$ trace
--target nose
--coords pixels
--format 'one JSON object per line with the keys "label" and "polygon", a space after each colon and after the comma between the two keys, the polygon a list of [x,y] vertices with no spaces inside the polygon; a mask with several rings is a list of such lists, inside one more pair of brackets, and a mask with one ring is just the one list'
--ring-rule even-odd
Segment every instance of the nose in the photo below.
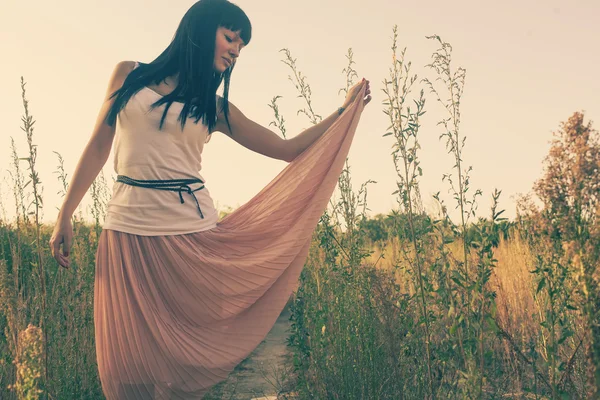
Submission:
{"label": "nose", "polygon": [[234,44],[230,49],[229,52],[232,57],[235,58],[239,57],[240,51],[240,50],[239,46]]}

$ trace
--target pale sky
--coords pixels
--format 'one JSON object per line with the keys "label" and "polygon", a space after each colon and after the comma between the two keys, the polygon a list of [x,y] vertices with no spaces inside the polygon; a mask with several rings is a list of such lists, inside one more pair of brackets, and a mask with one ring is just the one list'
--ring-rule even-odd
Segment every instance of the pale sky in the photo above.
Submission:
{"label": "pale sky", "polygon": [[[528,192],[542,173],[542,160],[546,156],[553,131],[575,111],[581,111],[600,128],[600,54],[598,50],[600,2],[593,0],[554,1],[491,1],[309,0],[300,1],[266,0],[240,0],[235,2],[247,13],[253,25],[253,41],[242,52],[231,81],[230,100],[250,118],[266,127],[275,118],[268,105],[275,94],[284,96],[278,101],[290,138],[311,125],[306,117],[295,112],[304,106],[287,76],[292,72],[282,61],[281,48],[288,48],[311,86],[315,110],[325,117],[337,109],[345,100],[338,90],[345,86],[346,49],[352,47],[359,76],[370,79],[373,99],[363,113],[349,156],[355,188],[370,178],[378,182],[369,186],[368,204],[372,214],[389,212],[395,205],[396,178],[391,156],[392,137],[382,137],[389,123],[382,104],[385,99],[383,80],[389,77],[391,62],[392,27],[399,25],[398,48],[407,47],[406,60],[412,62],[412,73],[434,79],[433,71],[424,67],[439,44],[424,37],[437,34],[453,46],[453,69],[461,66],[468,71],[461,107],[461,133],[468,137],[463,157],[466,165],[472,165],[471,188],[483,190],[478,214],[488,216],[492,190],[497,187],[503,191],[500,204],[510,218],[514,217],[514,194]],[[117,0],[67,0],[43,1],[0,0],[0,51],[2,58],[0,65],[0,116],[5,125],[0,136],[0,169],[2,200],[10,215],[15,208],[7,174],[11,162],[10,137],[15,137],[21,158],[27,155],[26,136],[20,128],[23,110],[19,77],[25,77],[31,115],[37,120],[33,137],[38,147],[38,166],[44,190],[45,222],[54,220],[60,203],[56,151],[63,155],[69,179],[91,134],[113,67],[121,60],[151,61],[168,45],[184,13],[195,1]],[[281,171],[285,163],[253,153],[218,132],[204,148],[202,173],[218,208],[244,204]],[[454,160],[446,151],[436,122],[444,115],[440,105],[430,93],[420,133],[422,169],[421,190],[426,206],[431,208],[431,194],[440,191],[448,204],[455,206],[441,175],[450,172]],[[104,169],[109,183],[114,175],[112,153]]]}

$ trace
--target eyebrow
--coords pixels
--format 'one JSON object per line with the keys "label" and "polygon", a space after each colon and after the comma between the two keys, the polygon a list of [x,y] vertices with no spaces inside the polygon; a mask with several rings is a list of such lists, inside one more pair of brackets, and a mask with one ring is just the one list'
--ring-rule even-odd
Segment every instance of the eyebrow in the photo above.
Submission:
{"label": "eyebrow", "polygon": [[235,32],[234,33],[239,40],[240,38],[240,40],[242,43],[244,47],[246,44],[244,40],[242,39],[241,38],[239,34]]}
{"label": "eyebrow", "polygon": [[236,32],[229,29],[228,30],[233,33],[233,36],[234,34],[236,38],[240,39],[244,46],[246,46],[245,40],[241,39],[240,35]]}

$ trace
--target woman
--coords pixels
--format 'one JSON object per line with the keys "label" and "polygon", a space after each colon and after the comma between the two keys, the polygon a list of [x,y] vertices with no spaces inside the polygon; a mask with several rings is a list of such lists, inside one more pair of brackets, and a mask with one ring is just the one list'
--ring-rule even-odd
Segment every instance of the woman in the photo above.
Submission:
{"label": "woman", "polygon": [[[52,253],[61,266],[68,268],[72,235],[71,216],[108,157],[115,138],[115,169],[118,175],[99,242],[96,258],[94,310],[97,360],[102,387],[107,399],[197,399],[222,380],[265,338],[294,290],[308,253],[311,235],[335,187],[364,106],[371,100],[369,82],[364,79],[350,90],[342,106],[318,124],[287,140],[250,120],[228,100],[229,81],[239,53],[251,40],[251,24],[242,10],[226,0],[200,0],[186,12],[168,49],[148,65],[124,60],[116,66],[93,133],[75,171],[50,241]],[[202,147],[213,132],[221,132],[251,150],[290,164],[251,200],[220,221],[200,172]],[[224,81],[223,98],[215,94]]]}

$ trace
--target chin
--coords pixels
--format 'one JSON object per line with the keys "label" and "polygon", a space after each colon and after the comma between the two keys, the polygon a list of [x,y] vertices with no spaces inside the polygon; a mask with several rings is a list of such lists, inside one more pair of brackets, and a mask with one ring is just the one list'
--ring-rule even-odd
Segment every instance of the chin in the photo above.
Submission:
{"label": "chin", "polygon": [[221,66],[217,66],[215,67],[214,68],[215,72],[217,72],[221,74],[222,74],[229,68]]}

